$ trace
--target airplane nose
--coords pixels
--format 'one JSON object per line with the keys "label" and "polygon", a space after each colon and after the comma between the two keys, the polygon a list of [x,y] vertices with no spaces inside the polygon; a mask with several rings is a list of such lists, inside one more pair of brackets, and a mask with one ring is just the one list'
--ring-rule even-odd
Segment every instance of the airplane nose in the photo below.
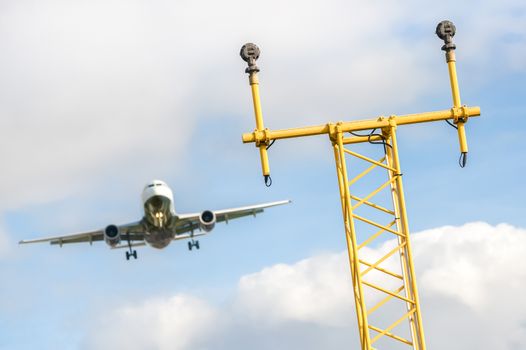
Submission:
{"label": "airplane nose", "polygon": [[163,202],[161,198],[159,197],[152,197],[150,201],[151,206],[156,209],[161,209]]}

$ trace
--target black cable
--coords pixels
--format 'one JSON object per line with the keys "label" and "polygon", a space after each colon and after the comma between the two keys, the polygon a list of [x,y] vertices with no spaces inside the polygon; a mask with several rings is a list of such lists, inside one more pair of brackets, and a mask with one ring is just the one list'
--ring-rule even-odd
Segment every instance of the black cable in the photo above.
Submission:
{"label": "black cable", "polygon": [[[368,140],[369,143],[372,144],[382,144],[384,149],[384,153],[387,154],[387,146],[392,148],[392,144],[391,146],[387,141],[386,137],[382,134],[375,134],[376,129],[373,129],[369,135]],[[372,136],[376,136],[380,137],[381,140],[379,142],[377,141],[373,141],[371,140]]]}
{"label": "black cable", "polygon": [[447,119],[445,121],[451,126],[456,129],[458,129],[458,127],[452,123]]}
{"label": "black cable", "polygon": [[361,137],[365,137],[369,135],[363,135],[355,133],[357,132],[350,131],[350,135],[351,134],[354,136]]}
{"label": "black cable", "polygon": [[462,152],[459,159],[459,165],[462,169],[463,168],[466,166],[467,162],[467,152]]}
{"label": "black cable", "polygon": [[[353,136],[362,137],[368,137],[368,142],[371,144],[382,144],[384,148],[385,153],[387,153],[387,148],[385,147],[391,147],[392,149],[392,146],[386,142],[386,137],[382,134],[375,134],[376,128],[372,129],[370,133],[366,135],[357,134],[357,133],[350,131],[350,132]],[[381,141],[374,141],[371,139],[373,136],[377,136],[381,138]]]}
{"label": "black cable", "polygon": [[[392,148],[392,146],[386,142],[386,139],[384,135],[382,134],[374,134],[374,131],[377,129],[373,129],[369,135],[368,142],[371,144],[382,144],[384,148],[384,153],[387,153],[387,146]],[[372,141],[371,138],[373,136],[379,136],[381,139],[381,141]]]}
{"label": "black cable", "polygon": [[270,142],[270,143],[266,148],[267,151],[275,142],[277,140],[275,139]]}

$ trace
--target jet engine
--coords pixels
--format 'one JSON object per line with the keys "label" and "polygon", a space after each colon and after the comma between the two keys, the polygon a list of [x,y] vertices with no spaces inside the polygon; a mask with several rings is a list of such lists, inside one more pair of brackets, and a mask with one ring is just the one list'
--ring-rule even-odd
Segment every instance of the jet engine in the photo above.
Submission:
{"label": "jet engine", "polygon": [[104,237],[105,241],[109,246],[113,247],[120,243],[121,239],[120,231],[116,225],[108,225],[104,230]]}
{"label": "jet engine", "polygon": [[200,227],[203,231],[208,232],[209,232],[214,228],[216,221],[216,216],[213,212],[209,210],[206,210],[201,213],[199,217]]}

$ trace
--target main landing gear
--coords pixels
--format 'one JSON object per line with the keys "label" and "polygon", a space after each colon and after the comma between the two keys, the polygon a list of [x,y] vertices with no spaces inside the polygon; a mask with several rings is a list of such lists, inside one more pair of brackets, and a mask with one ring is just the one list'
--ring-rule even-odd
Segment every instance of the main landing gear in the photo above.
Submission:
{"label": "main landing gear", "polygon": [[134,257],[134,259],[137,259],[137,251],[132,249],[131,240],[130,242],[129,234],[127,239],[129,248],[129,251],[126,251],[126,260],[128,260],[131,258],[129,257]]}
{"label": "main landing gear", "polygon": [[136,250],[132,250],[130,249],[129,253],[127,250],[126,255],[126,259],[129,260],[131,256],[132,258],[133,256],[136,260],[137,258],[137,252]]}
{"label": "main landing gear", "polygon": [[196,249],[200,249],[199,242],[198,240],[193,240],[192,238],[192,240],[188,242],[188,249],[191,251],[194,246]]}

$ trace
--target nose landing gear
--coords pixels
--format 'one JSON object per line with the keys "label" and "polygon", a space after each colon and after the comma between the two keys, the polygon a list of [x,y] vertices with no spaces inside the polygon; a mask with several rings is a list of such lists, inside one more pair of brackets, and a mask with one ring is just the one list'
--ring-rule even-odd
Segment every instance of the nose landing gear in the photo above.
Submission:
{"label": "nose landing gear", "polygon": [[191,251],[194,246],[196,249],[200,249],[199,242],[198,240],[193,240],[192,238],[192,240],[188,242],[188,249]]}

